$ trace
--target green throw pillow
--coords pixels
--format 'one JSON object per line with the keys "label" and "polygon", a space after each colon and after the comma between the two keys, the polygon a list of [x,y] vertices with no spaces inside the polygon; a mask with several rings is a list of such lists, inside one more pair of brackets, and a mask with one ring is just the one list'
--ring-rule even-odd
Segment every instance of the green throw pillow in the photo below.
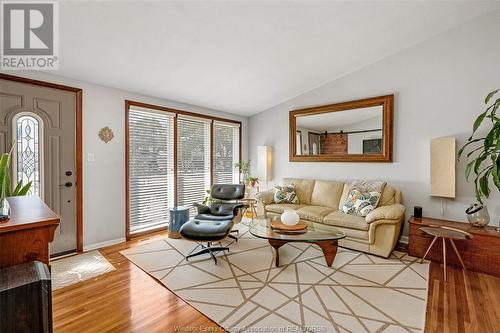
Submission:
{"label": "green throw pillow", "polygon": [[381,193],[373,191],[371,192],[362,192],[358,190],[351,190],[347,199],[342,207],[342,211],[347,214],[355,215],[365,217],[372,211],[376,208],[381,197]]}
{"label": "green throw pillow", "polygon": [[293,185],[289,185],[287,186],[275,186],[274,201],[275,203],[280,204],[298,204],[299,202],[298,197],[295,191],[295,186]]}

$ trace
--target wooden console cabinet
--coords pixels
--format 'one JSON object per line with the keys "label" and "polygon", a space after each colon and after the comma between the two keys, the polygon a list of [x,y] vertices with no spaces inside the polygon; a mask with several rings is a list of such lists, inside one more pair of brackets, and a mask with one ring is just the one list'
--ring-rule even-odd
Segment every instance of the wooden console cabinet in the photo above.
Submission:
{"label": "wooden console cabinet", "polygon": [[7,267],[23,263],[34,261],[39,261],[49,266],[49,244],[54,238],[55,231],[61,219],[37,196],[23,196],[21,197],[13,197],[7,198],[11,208],[11,217],[9,221],[0,223],[0,268]]}
{"label": "wooden console cabinet", "polygon": [[[409,255],[422,258],[433,237],[426,234],[419,229],[421,227],[435,225],[452,227],[466,231],[475,237],[471,240],[461,240],[455,241],[457,247],[467,269],[497,276],[500,276],[500,232],[497,232],[494,227],[477,228],[467,223],[443,220],[431,218],[415,218],[412,216],[409,220]],[[436,242],[428,255],[428,259],[442,263],[442,246],[441,242]],[[447,246],[447,263],[450,264],[460,266],[460,263],[451,246]]]}

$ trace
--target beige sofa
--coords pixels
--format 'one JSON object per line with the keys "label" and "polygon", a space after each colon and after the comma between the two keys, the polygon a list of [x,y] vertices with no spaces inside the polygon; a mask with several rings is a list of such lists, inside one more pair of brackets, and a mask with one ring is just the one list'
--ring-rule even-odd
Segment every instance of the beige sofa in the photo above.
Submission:
{"label": "beige sofa", "polygon": [[272,216],[279,216],[286,208],[295,209],[302,219],[318,223],[317,227],[326,231],[333,227],[343,231],[346,237],[338,242],[340,246],[374,254],[379,256],[388,257],[397,243],[403,222],[405,209],[401,202],[401,193],[390,185],[385,186],[381,199],[377,208],[364,217],[345,214],[340,210],[349,193],[350,183],[330,181],[287,178],[282,181],[284,185],[294,184],[300,204],[277,204],[273,202],[274,194],[274,189],[261,192],[256,194],[259,215]]}

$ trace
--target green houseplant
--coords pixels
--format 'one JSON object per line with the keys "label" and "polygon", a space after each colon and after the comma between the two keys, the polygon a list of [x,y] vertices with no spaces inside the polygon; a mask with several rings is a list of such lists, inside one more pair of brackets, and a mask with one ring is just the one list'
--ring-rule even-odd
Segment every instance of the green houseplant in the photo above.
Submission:
{"label": "green houseplant", "polygon": [[18,196],[22,196],[27,195],[31,187],[32,183],[30,180],[24,187],[22,181],[19,181],[13,190],[11,186],[10,169],[10,158],[14,145],[10,152],[2,154],[0,158],[0,221],[7,221],[10,217],[10,207],[5,197]]}
{"label": "green houseplant", "polygon": [[[500,105],[500,97],[494,99],[494,97],[500,90],[500,88],[489,93],[485,98],[486,110],[477,117],[473,125],[473,130],[465,145],[459,150],[458,155],[459,159],[465,154],[468,162],[466,166],[465,173],[466,179],[469,180],[471,173],[474,173],[475,195],[477,200],[482,204],[482,198],[488,198],[491,192],[490,187],[491,180],[495,186],[500,192],[500,117],[496,115]],[[488,126],[489,130],[485,135],[477,135],[477,130],[483,123]]]}
{"label": "green houseplant", "polygon": [[246,162],[242,160],[240,161],[235,163],[234,166],[234,167],[238,169],[240,173],[240,182],[243,184],[245,184],[248,177],[250,177],[250,160],[246,161]]}

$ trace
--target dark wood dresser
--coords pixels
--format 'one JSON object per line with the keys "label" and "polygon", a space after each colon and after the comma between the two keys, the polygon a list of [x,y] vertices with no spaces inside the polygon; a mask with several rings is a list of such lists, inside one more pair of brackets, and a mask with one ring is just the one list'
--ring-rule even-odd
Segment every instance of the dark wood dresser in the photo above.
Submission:
{"label": "dark wood dresser", "polygon": [[51,287],[50,274],[47,265],[37,261],[0,269],[0,332],[25,333],[52,332],[51,297]]}
{"label": "dark wood dresser", "polygon": [[[463,240],[455,241],[457,247],[467,269],[497,276],[500,276],[500,232],[498,232],[492,227],[478,228],[466,223],[430,218],[415,218],[412,216],[409,220],[409,255],[417,257],[423,257],[433,237],[426,234],[419,229],[421,227],[434,225],[451,227],[466,231],[475,237],[471,240]],[[428,259],[442,263],[442,246],[441,242],[436,242],[428,255]],[[447,263],[454,265],[460,266],[460,263],[451,246],[447,246]]]}
{"label": "dark wood dresser", "polygon": [[11,207],[11,217],[8,222],[0,223],[0,268],[7,267],[36,260],[49,265],[49,243],[53,240],[55,231],[61,219],[37,196],[23,196],[21,197],[11,197],[7,199]]}

